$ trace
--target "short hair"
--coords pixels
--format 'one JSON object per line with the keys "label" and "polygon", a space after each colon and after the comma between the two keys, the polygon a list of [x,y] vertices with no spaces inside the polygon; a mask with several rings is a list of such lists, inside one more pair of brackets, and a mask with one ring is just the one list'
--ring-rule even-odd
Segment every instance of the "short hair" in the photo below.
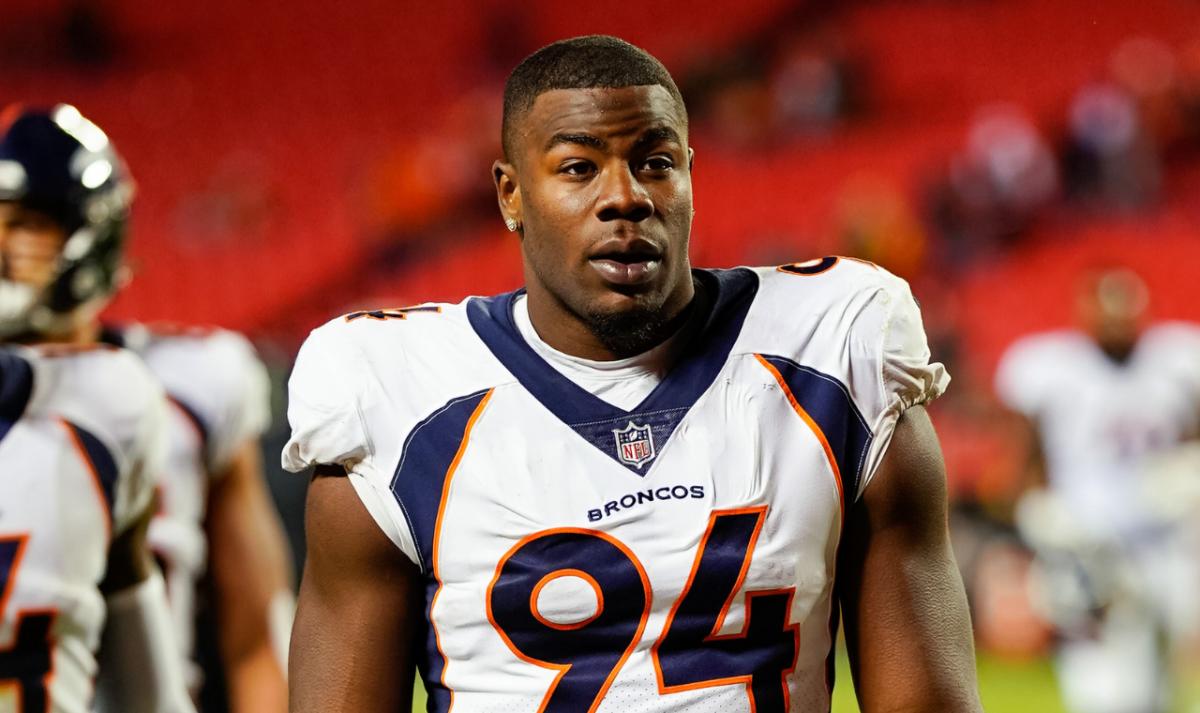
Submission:
{"label": "short hair", "polygon": [[559,89],[619,88],[638,86],[658,85],[666,89],[679,104],[685,123],[688,117],[681,92],[663,64],[644,50],[616,37],[604,35],[588,35],[561,40],[541,48],[523,60],[510,74],[505,85],[501,134],[502,147],[507,160],[513,156],[513,131],[520,118],[532,108],[538,96],[548,91]]}

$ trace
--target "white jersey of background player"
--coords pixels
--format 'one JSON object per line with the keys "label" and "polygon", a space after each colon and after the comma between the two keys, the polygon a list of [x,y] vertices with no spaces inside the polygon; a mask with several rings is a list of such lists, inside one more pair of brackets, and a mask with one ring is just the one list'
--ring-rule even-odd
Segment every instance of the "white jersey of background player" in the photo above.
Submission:
{"label": "white jersey of background player", "polygon": [[[827,666],[833,645],[835,560],[844,516],[872,479],[901,411],[940,395],[949,378],[929,356],[918,310],[904,282],[871,265],[829,257],[803,266],[696,272],[697,284],[715,305],[664,345],[633,359],[593,363],[556,352],[537,338],[519,293],[461,303],[351,314],[314,331],[300,353],[290,385],[289,417],[293,431],[282,461],[293,472],[321,463],[343,463],[359,496],[381,529],[426,575],[429,630],[420,669],[435,710],[476,711],[826,711],[830,692]],[[675,362],[663,380],[662,363]]]}
{"label": "white jersey of background player", "polygon": [[[198,512],[204,512],[218,616],[218,632],[231,710],[235,713],[271,713],[286,710],[286,687],[281,659],[270,633],[287,625],[271,627],[271,602],[289,600],[285,547],[278,520],[264,486],[257,442],[251,438],[232,446],[243,419],[260,421],[260,399],[261,391],[247,374],[255,369],[224,357],[214,341],[194,340],[195,354],[153,362],[201,418],[211,418],[209,453],[203,453],[190,426],[178,427],[182,414],[172,416],[175,449],[164,494],[176,527],[163,536],[183,567],[172,575],[177,584],[190,579],[204,551],[194,530]],[[121,259],[133,189],[125,166],[102,130],[69,105],[59,105],[46,111],[15,106],[7,115],[13,119],[0,129],[0,203],[5,283],[0,284],[0,324],[6,334],[19,334],[24,341],[93,344],[104,336],[98,315],[126,276]],[[227,473],[207,484],[197,469],[219,466],[228,459]],[[177,585],[180,621],[190,614],[190,589]],[[192,370],[181,378],[185,363]]]}
{"label": "white jersey of background player", "polygon": [[[170,629],[161,580],[154,572],[144,540],[145,525],[153,505],[154,478],[161,466],[166,405],[159,386],[134,354],[106,348],[83,351],[67,347],[41,351],[0,347],[0,544],[0,710],[22,713],[83,713],[90,710],[102,633],[105,646],[99,672],[111,710],[191,711]],[[142,564],[142,584],[114,583],[128,578]]]}
{"label": "white jersey of background player", "polygon": [[[177,638],[185,657],[192,657],[196,621],[195,594],[209,561],[208,536],[205,530],[206,507],[214,479],[225,475],[245,444],[256,444],[270,421],[269,382],[266,371],[250,343],[238,333],[213,328],[128,326],[106,330],[105,338],[129,348],[141,356],[163,386],[170,402],[167,431],[168,446],[163,479],[160,484],[160,506],[150,527],[149,542],[164,569]],[[286,632],[290,608],[285,607],[280,631]],[[281,662],[286,648],[286,635],[277,646]],[[198,669],[192,668],[191,686],[198,686]]]}
{"label": "white jersey of background player", "polygon": [[[1167,453],[1200,434],[1200,327],[1183,323],[1162,323],[1141,329],[1147,288],[1131,271],[1113,269],[1088,276],[1079,299],[1084,330],[1064,330],[1025,337],[1014,344],[1003,357],[996,376],[996,392],[1006,405],[1030,419],[1036,431],[1049,496],[1028,497],[1019,512],[1023,530],[1042,554],[1052,576],[1076,572],[1080,562],[1095,561],[1080,606],[1053,609],[1066,636],[1059,660],[1065,695],[1074,710],[1093,712],[1164,710],[1170,697],[1163,678],[1168,667],[1160,655],[1160,633],[1186,635],[1196,629],[1195,593],[1200,581],[1181,511],[1174,484],[1155,478],[1149,469],[1154,456]],[[1076,625],[1089,616],[1088,607],[1111,610],[1103,619],[1104,634]],[[1056,565],[1054,548],[1073,555]],[[1059,579],[1050,587],[1061,592],[1066,580]]]}

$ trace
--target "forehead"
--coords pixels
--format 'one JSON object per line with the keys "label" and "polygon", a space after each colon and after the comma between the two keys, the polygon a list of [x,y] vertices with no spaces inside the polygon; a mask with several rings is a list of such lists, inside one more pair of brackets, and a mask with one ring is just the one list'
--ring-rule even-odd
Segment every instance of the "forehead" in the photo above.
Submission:
{"label": "forehead", "polygon": [[540,151],[555,134],[589,134],[606,137],[637,136],[648,128],[665,126],[672,129],[686,142],[686,119],[678,100],[660,84],[617,88],[562,89],[550,90],[539,95],[522,122],[520,133],[527,147]]}

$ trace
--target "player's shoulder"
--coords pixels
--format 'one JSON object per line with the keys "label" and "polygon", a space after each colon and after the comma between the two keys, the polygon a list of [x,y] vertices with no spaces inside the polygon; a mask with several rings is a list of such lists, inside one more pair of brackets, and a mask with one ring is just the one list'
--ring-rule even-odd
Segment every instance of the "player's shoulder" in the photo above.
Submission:
{"label": "player's shoulder", "polygon": [[120,342],[139,355],[172,397],[187,402],[191,407],[202,410],[221,411],[229,404],[241,404],[244,395],[257,390],[257,384],[265,379],[265,368],[250,341],[240,333],[217,327],[189,327],[155,324],[128,324],[120,330]]}
{"label": "player's shoulder", "polygon": [[161,390],[154,376],[137,354],[129,350],[108,345],[98,344],[88,346],[58,345],[42,345],[23,350],[22,355],[30,364],[33,381],[33,394],[31,407],[63,412],[86,411],[101,418],[108,417],[120,420],[139,417],[148,406],[161,398]]}
{"label": "player's shoulder", "polygon": [[459,303],[427,303],[410,307],[359,310],[334,318],[312,331],[300,348],[288,382],[288,416],[293,435],[284,455],[284,466],[296,471],[314,463],[339,463],[352,456],[359,459],[374,448],[385,449],[424,418],[454,399],[492,387],[512,378],[497,361],[472,327],[468,309],[479,309],[474,297]]}
{"label": "player's shoulder", "polygon": [[442,303],[432,302],[406,307],[356,310],[330,320],[310,333],[301,349],[301,357],[324,364],[333,379],[344,379],[344,370],[355,370],[358,377],[369,377],[388,384],[399,374],[406,382],[419,381],[425,383],[453,384],[469,376],[475,367],[491,358],[471,325],[468,312],[473,297],[458,303]]}
{"label": "player's shoulder", "polygon": [[1179,320],[1157,322],[1147,328],[1142,336],[1142,340],[1150,349],[1183,352],[1189,352],[1193,354],[1200,354],[1200,324]]}
{"label": "player's shoulder", "polygon": [[[326,412],[353,407],[366,414],[393,414],[397,409],[412,414],[426,413],[445,404],[450,399],[494,386],[512,377],[502,368],[472,327],[468,312],[477,297],[458,303],[428,303],[402,308],[359,310],[334,318],[311,332],[300,349],[289,380],[289,409],[315,409]],[[390,428],[394,418],[383,418]]]}
{"label": "player's shoulder", "polygon": [[182,408],[201,433],[210,472],[220,471],[248,438],[257,437],[268,426],[270,415],[270,384],[266,368],[249,339],[235,331],[214,327],[186,327],[158,324],[124,326],[119,339],[140,355],[176,405]]}
{"label": "player's shoulder", "polygon": [[217,327],[184,326],[169,324],[134,324],[125,325],[120,331],[120,343],[139,354],[170,390],[173,381],[193,383],[214,379],[221,379],[258,365],[259,361],[254,347],[246,337],[235,331]]}
{"label": "player's shoulder", "polygon": [[759,286],[747,322],[748,337],[770,342],[796,340],[799,346],[821,341],[854,341],[876,343],[896,315],[918,310],[906,281],[873,263],[846,257],[829,256],[823,258],[777,266],[748,268],[757,275]]}
{"label": "player's shoulder", "polygon": [[22,357],[29,363],[32,386],[29,400],[22,417],[31,420],[50,419],[66,422],[89,448],[102,446],[116,468],[139,458],[148,434],[156,431],[164,416],[165,401],[161,386],[139,357],[129,350],[105,345],[82,347],[50,345],[22,350]]}
{"label": "player's shoulder", "polygon": [[749,268],[756,272],[765,288],[781,292],[801,292],[819,294],[844,294],[873,289],[895,289],[907,284],[904,280],[876,264],[856,258],[841,256],[827,256],[798,262],[772,266]]}
{"label": "player's shoulder", "polygon": [[1013,341],[1005,350],[1001,358],[1001,364],[1031,368],[1046,366],[1057,368],[1065,361],[1082,357],[1096,349],[1089,337],[1076,329],[1063,328],[1026,334]]}
{"label": "player's shoulder", "polygon": [[1200,397],[1200,325],[1191,322],[1177,321],[1158,322],[1145,330],[1137,348],[1137,359],[1150,370],[1160,375],[1188,385]]}
{"label": "player's shoulder", "polygon": [[324,345],[339,344],[347,348],[352,347],[364,355],[371,356],[379,352],[395,353],[397,349],[409,353],[423,349],[444,350],[452,348],[463,340],[470,337],[471,331],[467,317],[468,299],[458,303],[429,302],[405,307],[374,308],[351,311],[330,320],[312,332],[308,341]]}

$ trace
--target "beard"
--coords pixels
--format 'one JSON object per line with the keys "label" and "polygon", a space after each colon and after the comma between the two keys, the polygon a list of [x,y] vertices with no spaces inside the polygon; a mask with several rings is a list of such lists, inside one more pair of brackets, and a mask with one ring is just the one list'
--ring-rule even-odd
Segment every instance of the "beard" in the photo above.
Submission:
{"label": "beard", "polygon": [[661,306],[655,308],[639,305],[633,308],[619,312],[593,312],[583,315],[585,323],[596,338],[618,358],[626,358],[645,352],[661,343],[673,333],[678,324],[677,316],[665,314]]}
{"label": "beard", "polygon": [[686,323],[689,331],[697,327],[695,317],[699,318],[708,311],[699,304],[708,304],[708,296],[701,283],[694,280],[695,296],[689,303],[673,313],[664,308],[664,298],[656,300],[648,295],[641,299],[631,308],[616,312],[604,312],[593,310],[579,315],[595,337],[618,358],[627,358],[650,350],[685,328]]}

